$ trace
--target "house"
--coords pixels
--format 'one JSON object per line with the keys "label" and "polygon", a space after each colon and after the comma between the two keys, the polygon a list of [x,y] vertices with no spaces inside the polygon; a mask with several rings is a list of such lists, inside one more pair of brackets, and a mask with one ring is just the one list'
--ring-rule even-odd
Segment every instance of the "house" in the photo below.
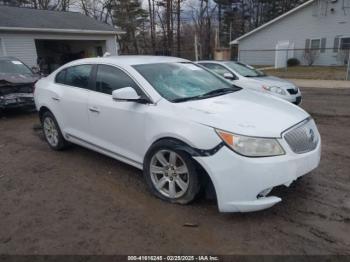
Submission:
{"label": "house", "polygon": [[102,56],[106,51],[113,55],[117,55],[117,49],[116,34],[122,33],[113,27],[95,20],[82,14],[74,12],[65,12],[41,10],[6,6],[0,6],[0,56],[13,56],[18,58],[31,67],[39,64],[49,73],[61,65],[72,60],[83,57],[89,57]]}
{"label": "house", "polygon": [[238,60],[245,63],[255,65],[275,65],[275,67],[284,67],[288,58],[297,58],[302,64],[325,65],[344,65],[348,60],[350,45],[350,0],[310,0],[288,12],[230,42],[231,45],[238,45]]}

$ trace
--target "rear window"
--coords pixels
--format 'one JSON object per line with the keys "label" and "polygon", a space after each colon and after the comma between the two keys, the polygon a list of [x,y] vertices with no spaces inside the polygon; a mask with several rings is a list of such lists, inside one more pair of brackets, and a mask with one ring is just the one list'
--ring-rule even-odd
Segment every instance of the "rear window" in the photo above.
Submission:
{"label": "rear window", "polygon": [[74,66],[67,68],[63,70],[57,74],[55,79],[56,83],[59,83],[71,86],[89,89],[89,84],[90,76],[92,68],[92,65],[77,65],[79,66]]}
{"label": "rear window", "polygon": [[65,76],[66,70],[63,70],[57,74],[55,80],[56,83],[64,84],[65,82]]}

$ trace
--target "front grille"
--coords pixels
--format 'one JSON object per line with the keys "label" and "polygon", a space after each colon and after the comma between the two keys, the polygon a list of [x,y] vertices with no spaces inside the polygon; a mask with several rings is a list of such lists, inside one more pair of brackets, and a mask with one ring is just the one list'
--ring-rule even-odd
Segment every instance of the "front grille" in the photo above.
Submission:
{"label": "front grille", "polygon": [[294,104],[299,105],[301,103],[301,99],[302,99],[300,95],[299,97],[297,97],[295,102],[293,102]]}
{"label": "front grille", "polygon": [[284,137],[288,144],[292,150],[294,152],[298,154],[305,153],[314,150],[317,146],[319,139],[317,128],[313,120],[312,119],[308,119],[294,127],[285,134]]}
{"label": "front grille", "polygon": [[33,85],[31,84],[10,84],[6,86],[1,86],[0,91],[0,95],[5,95],[15,93],[32,93],[33,91]]}
{"label": "front grille", "polygon": [[288,92],[292,95],[299,93],[298,92],[298,88],[293,89],[295,88],[290,88],[292,89],[287,89]]}

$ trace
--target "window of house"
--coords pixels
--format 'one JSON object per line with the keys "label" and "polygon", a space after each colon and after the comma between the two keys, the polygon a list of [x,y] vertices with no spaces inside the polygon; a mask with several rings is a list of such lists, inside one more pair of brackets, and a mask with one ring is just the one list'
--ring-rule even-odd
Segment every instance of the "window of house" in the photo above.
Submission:
{"label": "window of house", "polygon": [[350,48],[350,37],[346,38],[341,38],[340,45],[340,49],[344,50],[345,49],[349,50]]}
{"label": "window of house", "polygon": [[312,39],[310,43],[310,48],[313,49],[320,49],[320,43],[321,43],[320,39]]}

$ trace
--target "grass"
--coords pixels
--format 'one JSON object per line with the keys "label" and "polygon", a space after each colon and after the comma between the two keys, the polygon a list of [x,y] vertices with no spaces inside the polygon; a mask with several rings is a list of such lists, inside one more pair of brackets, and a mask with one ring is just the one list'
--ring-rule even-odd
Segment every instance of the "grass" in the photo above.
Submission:
{"label": "grass", "polygon": [[308,79],[327,80],[345,80],[346,76],[346,67],[344,66],[297,66],[293,67],[290,67],[286,69],[268,69],[263,71],[267,74],[283,78]]}

